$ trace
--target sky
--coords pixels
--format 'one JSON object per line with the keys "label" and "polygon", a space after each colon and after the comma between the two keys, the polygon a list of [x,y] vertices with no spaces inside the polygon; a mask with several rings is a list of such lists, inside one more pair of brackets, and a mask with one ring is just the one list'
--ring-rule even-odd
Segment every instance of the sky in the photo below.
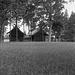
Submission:
{"label": "sky", "polygon": [[75,5],[75,0],[74,1],[74,2],[70,2],[68,1],[70,0],[65,0],[69,2],[67,4],[65,4],[65,9],[69,10],[68,11],[69,16],[70,16],[72,11],[75,12]]}

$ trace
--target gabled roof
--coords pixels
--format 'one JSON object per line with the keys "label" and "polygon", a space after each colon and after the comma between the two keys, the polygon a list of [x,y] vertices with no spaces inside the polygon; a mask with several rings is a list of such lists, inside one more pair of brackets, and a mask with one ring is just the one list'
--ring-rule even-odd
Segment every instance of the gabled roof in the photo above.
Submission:
{"label": "gabled roof", "polygon": [[18,32],[19,33],[24,34],[16,25],[12,30],[7,33],[7,34],[10,33],[16,33],[16,28]]}
{"label": "gabled roof", "polygon": [[32,35],[36,34],[39,30],[40,29],[36,29],[32,31],[30,31],[29,30],[28,35]]}
{"label": "gabled roof", "polygon": [[[34,30],[29,32],[28,35],[34,35],[39,32],[40,32],[40,29],[36,29]],[[45,35],[49,35],[44,31],[43,30],[44,34]]]}

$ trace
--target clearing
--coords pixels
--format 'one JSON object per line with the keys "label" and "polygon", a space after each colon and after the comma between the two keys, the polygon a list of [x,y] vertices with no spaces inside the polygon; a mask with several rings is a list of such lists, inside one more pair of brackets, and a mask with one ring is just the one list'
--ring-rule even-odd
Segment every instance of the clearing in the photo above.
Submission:
{"label": "clearing", "polygon": [[68,42],[64,43],[66,42],[55,43],[41,42],[13,42],[9,43],[0,43],[0,75],[75,75],[75,43],[70,42],[66,43]]}

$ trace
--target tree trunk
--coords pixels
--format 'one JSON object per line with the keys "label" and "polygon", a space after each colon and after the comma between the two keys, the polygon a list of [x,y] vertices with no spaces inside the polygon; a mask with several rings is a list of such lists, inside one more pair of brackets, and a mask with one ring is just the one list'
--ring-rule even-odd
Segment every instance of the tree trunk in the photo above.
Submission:
{"label": "tree trunk", "polygon": [[51,42],[51,35],[52,27],[52,23],[50,23],[49,32],[49,42]]}
{"label": "tree trunk", "polygon": [[4,24],[3,26],[4,20],[1,24],[0,36],[0,42],[3,42],[4,36],[3,37],[4,29]]}
{"label": "tree trunk", "polygon": [[[11,42],[11,17],[10,18],[10,37],[9,38]],[[11,15],[11,11],[10,14]]]}
{"label": "tree trunk", "polygon": [[51,42],[51,38],[52,26],[52,3],[51,5],[52,2],[50,0],[50,5],[49,16],[49,42]]}
{"label": "tree trunk", "polygon": [[25,41],[25,37],[24,39],[26,32],[25,34],[25,30],[24,21],[23,22],[23,33],[24,31],[23,41]]}
{"label": "tree trunk", "polygon": [[41,30],[42,32],[42,40],[44,43],[44,36],[43,29]]}
{"label": "tree trunk", "polygon": [[9,38],[11,42],[11,18],[10,20],[10,37]]}
{"label": "tree trunk", "polygon": [[4,42],[4,26],[2,26],[1,33],[1,42]]}
{"label": "tree trunk", "polygon": [[16,18],[16,42],[18,42],[18,33],[17,22],[17,16]]}
{"label": "tree trunk", "polygon": [[73,35],[73,39],[75,43],[75,35]]}
{"label": "tree trunk", "polygon": [[60,35],[58,40],[60,43],[61,40]]}
{"label": "tree trunk", "polygon": [[0,29],[0,43],[1,41],[1,27]]}
{"label": "tree trunk", "polygon": [[3,42],[3,38],[2,40],[3,34],[2,35],[3,30],[2,27],[3,29],[2,25],[1,28],[0,35],[1,33],[0,38],[0,42]]}
{"label": "tree trunk", "polygon": [[58,41],[61,42],[61,38],[62,32],[63,30],[60,31],[60,32]]}
{"label": "tree trunk", "polygon": [[30,25],[31,25],[30,29],[31,27],[31,42],[32,40],[32,20]]}
{"label": "tree trunk", "polygon": [[75,37],[73,37],[74,41],[75,43]]}

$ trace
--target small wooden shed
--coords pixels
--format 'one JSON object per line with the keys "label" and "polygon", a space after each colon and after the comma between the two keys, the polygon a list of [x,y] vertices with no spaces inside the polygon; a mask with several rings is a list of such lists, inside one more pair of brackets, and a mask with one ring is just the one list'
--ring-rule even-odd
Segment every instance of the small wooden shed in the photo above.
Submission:
{"label": "small wooden shed", "polygon": [[[30,36],[29,41],[31,38],[31,41],[41,41],[39,42],[44,41],[46,40],[46,36],[47,36],[49,35],[45,32],[41,30],[36,30],[38,29],[35,30],[31,32],[29,32],[29,38]],[[27,39],[27,38],[26,37],[26,39]]]}
{"label": "small wooden shed", "polygon": [[[23,41],[24,37],[25,34],[16,26],[9,32],[9,34],[10,32],[9,37],[10,42],[16,41]],[[17,40],[16,39],[17,36]]]}

